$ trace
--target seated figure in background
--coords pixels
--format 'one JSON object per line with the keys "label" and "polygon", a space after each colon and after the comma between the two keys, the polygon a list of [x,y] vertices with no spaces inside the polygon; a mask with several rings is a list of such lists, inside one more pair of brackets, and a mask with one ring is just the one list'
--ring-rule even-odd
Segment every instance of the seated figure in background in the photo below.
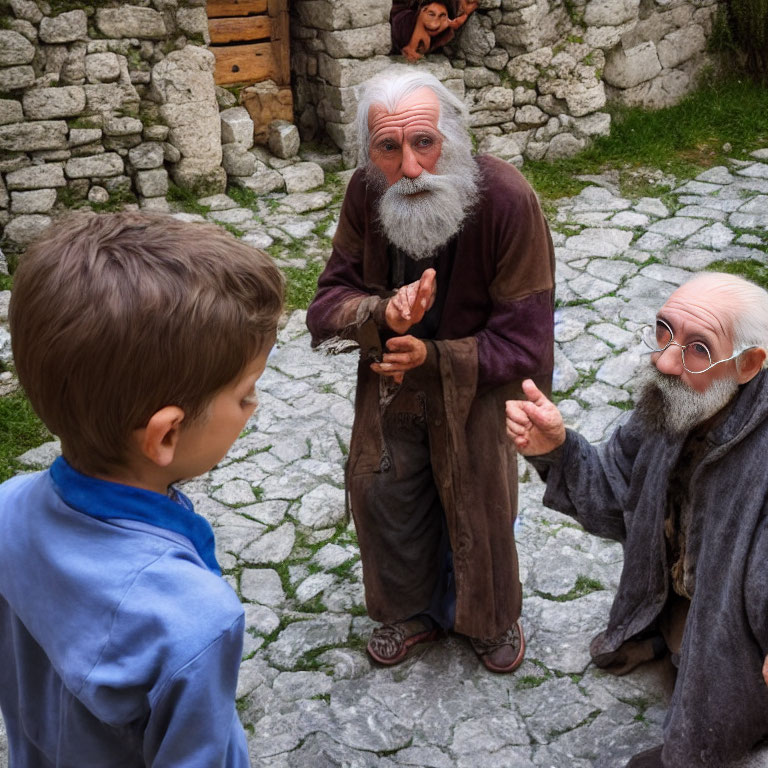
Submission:
{"label": "seated figure in background", "polygon": [[390,15],[393,50],[402,54],[410,61],[416,61],[429,52],[434,52],[452,40],[456,30],[464,24],[469,16],[477,7],[477,0],[394,0]]}

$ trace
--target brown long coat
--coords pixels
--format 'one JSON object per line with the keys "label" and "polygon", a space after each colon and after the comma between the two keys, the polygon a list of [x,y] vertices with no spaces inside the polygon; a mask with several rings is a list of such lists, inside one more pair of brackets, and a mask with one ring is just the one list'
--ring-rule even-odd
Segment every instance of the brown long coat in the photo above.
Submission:
{"label": "brown long coat", "polygon": [[[455,630],[473,637],[494,637],[508,628],[521,614],[521,592],[513,528],[517,497],[516,453],[505,435],[504,400],[519,395],[521,379],[531,377],[548,392],[553,364],[554,253],[549,232],[534,192],[514,167],[493,157],[479,156],[481,198],[459,233],[444,246],[437,263],[450,263],[443,309],[435,336],[427,342],[427,362],[406,374],[406,384],[424,392],[432,468],[446,518],[453,556],[456,587]],[[356,338],[357,328],[373,317],[383,337],[391,334],[384,322],[384,311],[392,286],[388,285],[388,246],[375,218],[377,195],[365,185],[364,174],[359,170],[350,181],[330,258],[306,317],[315,345],[332,337]],[[382,589],[368,554],[377,542],[369,533],[363,501],[372,473],[379,473],[383,452],[378,376],[361,360],[347,476],[348,490],[361,548],[368,611],[371,617],[385,622],[401,618],[397,597]]]}

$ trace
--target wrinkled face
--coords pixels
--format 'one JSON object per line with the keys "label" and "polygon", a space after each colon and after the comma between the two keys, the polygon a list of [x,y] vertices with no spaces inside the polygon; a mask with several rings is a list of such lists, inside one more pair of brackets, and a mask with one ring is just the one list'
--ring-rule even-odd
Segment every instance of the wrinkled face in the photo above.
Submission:
{"label": "wrinkled face", "polygon": [[[713,363],[727,358],[733,353],[733,344],[731,336],[732,309],[725,305],[723,298],[715,292],[697,287],[685,284],[674,292],[657,314],[657,318],[663,320],[673,331],[674,341],[681,345],[704,344],[708,349]],[[737,372],[735,360],[720,364],[703,373],[693,374],[683,368],[680,348],[672,343],[665,351],[651,355],[651,360],[661,373],[677,376],[684,383],[699,393],[704,392],[714,381],[727,378],[733,379]]]}
{"label": "wrinkled face", "polygon": [[420,12],[420,16],[423,24],[426,30],[431,33],[436,33],[440,30],[443,23],[448,20],[448,15],[445,6],[440,3],[435,2],[425,6]]}
{"label": "wrinkled face", "polygon": [[375,105],[370,109],[368,119],[370,138],[369,150],[371,161],[383,174],[389,187],[404,177],[414,179],[424,171],[434,173],[441,153],[443,137],[437,128],[440,110],[438,98],[430,88],[423,87],[404,98],[390,114],[383,106]]}

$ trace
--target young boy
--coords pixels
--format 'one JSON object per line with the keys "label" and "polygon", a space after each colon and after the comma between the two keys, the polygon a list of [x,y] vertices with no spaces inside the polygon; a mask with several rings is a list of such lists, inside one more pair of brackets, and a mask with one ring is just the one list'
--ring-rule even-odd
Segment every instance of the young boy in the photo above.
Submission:
{"label": "young boy", "polygon": [[269,258],[211,225],[186,224],[168,217],[127,213],[108,215],[79,215],[54,225],[27,251],[15,275],[10,312],[13,353],[19,378],[39,416],[62,441],[62,454],[46,472],[15,477],[0,486],[0,697],[13,768],[248,767],[248,748],[234,700],[242,649],[244,618],[237,596],[219,574],[211,526],[171,484],[207,471],[222,458],[256,408],[255,383],[263,371],[282,307],[282,276]]}
{"label": "young boy", "polygon": [[390,15],[390,19],[393,49],[402,53],[410,62],[415,62],[428,52],[434,52],[452,40],[456,30],[464,24],[469,16],[478,6],[477,0],[436,0],[394,0]]}

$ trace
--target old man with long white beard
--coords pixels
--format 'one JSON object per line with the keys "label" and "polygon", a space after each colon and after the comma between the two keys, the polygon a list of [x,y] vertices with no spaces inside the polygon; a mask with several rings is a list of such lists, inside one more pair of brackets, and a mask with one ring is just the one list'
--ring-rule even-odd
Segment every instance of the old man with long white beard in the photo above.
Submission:
{"label": "old man with long white beard", "polygon": [[498,416],[505,400],[519,392],[522,379],[531,378],[548,390],[553,366],[554,259],[551,238],[534,192],[514,166],[489,156],[472,157],[465,107],[438,80],[418,69],[384,72],[365,85],[359,105],[360,166],[349,183],[330,258],[306,318],[316,347],[351,339],[361,351],[353,428],[347,468],[347,490],[360,544],[368,613],[383,624],[374,630],[367,647],[371,658],[384,665],[403,661],[410,647],[451,629],[470,638],[474,649],[488,670],[512,672],[523,660],[524,640],[520,623],[521,595],[513,528],[517,497],[516,455]]}
{"label": "old man with long white beard", "polygon": [[528,380],[523,387],[528,400],[509,401],[506,407],[508,432],[519,451],[529,459],[546,482],[544,504],[572,516],[591,533],[623,542],[624,566],[606,630],[594,637],[589,649],[595,664],[615,674],[625,674],[642,662],[668,656],[677,677],[663,728],[663,744],[633,756],[627,768],[719,768],[740,757],[768,735],[768,690],[760,670],[768,672],[768,373],[764,369],[768,347],[768,292],[735,276],[715,273],[700,275],[673,292],[642,337],[651,350],[650,362],[638,380],[636,408],[604,444],[595,447],[566,427],[556,407]]}

